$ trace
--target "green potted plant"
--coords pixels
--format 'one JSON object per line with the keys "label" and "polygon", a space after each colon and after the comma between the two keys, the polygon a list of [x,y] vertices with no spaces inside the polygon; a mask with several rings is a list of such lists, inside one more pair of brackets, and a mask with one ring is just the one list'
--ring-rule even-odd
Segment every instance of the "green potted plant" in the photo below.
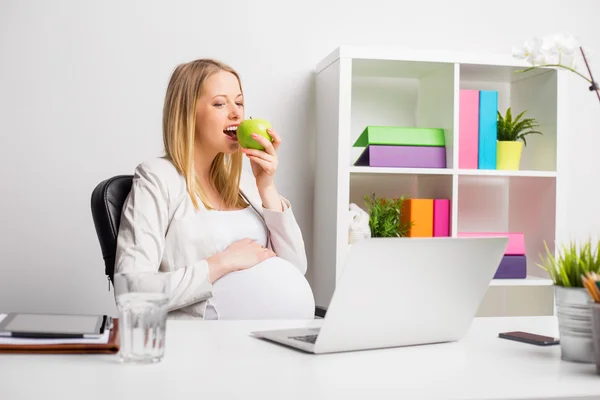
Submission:
{"label": "green potted plant", "polygon": [[365,195],[365,202],[369,216],[369,225],[371,232],[371,237],[406,237],[412,225],[412,221],[403,223],[401,218],[402,214],[402,208],[405,197],[403,196],[397,198],[389,199],[381,197],[376,197],[374,193],[370,195]]}
{"label": "green potted plant", "polygon": [[539,125],[534,118],[524,118],[526,110],[517,115],[517,117],[513,119],[510,106],[506,112],[505,117],[498,111],[497,132],[497,163],[496,168],[499,170],[518,170],[519,168],[523,145],[527,146],[526,136],[532,134],[542,134],[535,129],[539,127]]}
{"label": "green potted plant", "polygon": [[590,297],[583,284],[581,277],[588,272],[600,272],[600,241],[593,245],[591,239],[578,246],[573,242],[561,246],[555,257],[544,242],[546,251],[545,257],[540,255],[542,263],[538,265],[548,273],[554,284],[556,306],[561,344],[561,359],[569,361],[591,363],[595,362],[593,346],[591,311],[589,307]]}

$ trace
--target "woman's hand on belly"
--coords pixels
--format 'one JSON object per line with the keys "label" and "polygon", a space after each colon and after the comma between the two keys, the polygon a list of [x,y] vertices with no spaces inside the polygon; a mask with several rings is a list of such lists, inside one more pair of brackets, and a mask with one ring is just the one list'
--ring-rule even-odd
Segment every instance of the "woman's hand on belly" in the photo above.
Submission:
{"label": "woman's hand on belly", "polygon": [[212,283],[231,272],[244,270],[252,267],[270,258],[276,256],[274,252],[249,239],[244,239],[230,245],[223,251],[214,255],[207,260],[209,268],[210,281]]}

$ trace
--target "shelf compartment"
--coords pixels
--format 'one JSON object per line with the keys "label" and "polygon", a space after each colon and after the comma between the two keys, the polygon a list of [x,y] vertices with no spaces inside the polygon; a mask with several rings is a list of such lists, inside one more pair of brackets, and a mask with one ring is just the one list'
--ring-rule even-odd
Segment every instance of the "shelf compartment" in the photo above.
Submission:
{"label": "shelf compartment", "polygon": [[[390,174],[378,176],[378,179],[373,179],[367,174],[352,174],[350,180],[350,190],[349,197],[350,203],[355,203],[366,211],[368,211],[365,201],[365,196],[375,194],[376,197],[383,197],[389,199],[398,198],[402,196],[411,199],[445,199],[450,201],[450,206],[447,212],[449,214],[444,219],[444,225],[447,226],[448,234],[451,234],[452,218],[452,195],[453,179],[452,175],[434,175],[428,174],[406,175],[394,175]],[[440,221],[435,216],[435,206],[432,210],[434,214],[427,216],[434,218],[432,235],[436,228],[436,221]]]}
{"label": "shelf compartment", "polygon": [[349,157],[348,163],[352,167],[367,145],[355,148],[354,144],[363,133],[367,127],[387,127],[387,129],[405,129],[415,128],[443,130],[444,136],[443,142],[446,153],[446,164],[448,168],[453,168],[454,128],[454,95],[458,66],[453,63],[431,63],[391,60],[360,60],[352,60],[350,120]]}
{"label": "shelf compartment", "polygon": [[[516,72],[522,68],[511,66],[504,66],[469,64],[461,64],[459,75],[459,89],[496,91],[498,95],[497,109],[504,116],[510,106],[513,118],[523,111],[527,111],[523,117],[528,118],[535,118],[540,125],[538,129],[542,134],[526,135],[527,145],[523,147],[520,165],[520,170],[528,171],[555,172],[557,161],[557,97],[558,79],[556,70],[549,68],[534,70],[527,73]],[[460,132],[458,132],[458,153],[460,157]]]}
{"label": "shelf compartment", "polygon": [[543,177],[501,176],[467,176],[458,176],[457,227],[457,232],[514,232],[523,233],[525,244],[525,254],[527,258],[527,275],[548,278],[547,273],[537,265],[540,260],[539,255],[545,253],[544,242],[552,252],[556,235],[556,180]]}

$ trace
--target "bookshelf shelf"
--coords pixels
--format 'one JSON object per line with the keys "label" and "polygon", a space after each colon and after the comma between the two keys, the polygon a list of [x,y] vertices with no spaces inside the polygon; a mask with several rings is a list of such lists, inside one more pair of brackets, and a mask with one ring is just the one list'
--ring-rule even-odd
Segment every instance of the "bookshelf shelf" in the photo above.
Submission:
{"label": "bookshelf shelf", "polygon": [[451,169],[449,168],[444,169],[436,168],[404,168],[382,167],[371,167],[351,166],[349,170],[350,174],[391,174],[414,175],[449,175],[472,176],[510,177],[537,178],[556,178],[558,174],[554,171],[528,171],[520,170],[516,171],[500,170]]}
{"label": "bookshelf shelf", "polygon": [[[568,100],[560,98],[563,72],[550,68],[533,70],[526,73],[516,72],[528,66],[507,55],[493,55],[422,51],[384,47],[341,46],[318,63],[316,69],[316,103],[317,132],[314,219],[311,279],[317,305],[328,306],[348,250],[349,203],[365,207],[364,196],[375,192],[376,196],[445,199],[450,199],[449,234],[456,238],[460,232],[519,232],[524,234],[527,259],[527,279],[494,279],[489,286],[497,288],[526,290],[533,288],[552,290],[552,285],[545,272],[538,267],[539,254],[544,251],[544,242],[553,252],[555,241],[566,225],[562,186],[561,166],[565,164],[564,154],[557,145],[564,132],[568,131]],[[460,94],[463,89],[496,91],[498,95],[498,111],[503,114],[509,106],[514,114],[525,109],[528,117],[536,117],[544,134],[528,136],[523,151],[519,170],[469,169],[462,166],[460,119]],[[354,166],[365,147],[354,147],[355,142],[367,126],[388,126],[444,129],[446,168],[413,168]],[[548,304],[542,304],[539,310],[551,308]],[[511,298],[510,304],[519,304],[518,300]]]}
{"label": "bookshelf shelf", "polygon": [[524,286],[552,286],[553,284],[552,280],[535,276],[527,276],[527,279],[493,279],[489,286],[501,287],[504,286],[511,286],[515,287]]}
{"label": "bookshelf shelf", "polygon": [[517,171],[491,170],[469,170],[465,169],[463,170],[458,170],[458,175],[469,176],[481,176],[504,177],[513,177],[536,178],[557,178],[557,173],[553,171],[533,171],[521,170]]}
{"label": "bookshelf shelf", "polygon": [[425,168],[400,168],[378,167],[365,167],[351,166],[349,172],[352,174],[391,174],[414,175],[451,175],[455,173],[454,169]]}

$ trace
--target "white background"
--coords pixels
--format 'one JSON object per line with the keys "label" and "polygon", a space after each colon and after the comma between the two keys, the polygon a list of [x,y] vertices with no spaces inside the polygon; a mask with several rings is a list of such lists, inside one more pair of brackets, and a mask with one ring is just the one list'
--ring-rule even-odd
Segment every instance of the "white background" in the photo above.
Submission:
{"label": "white background", "polygon": [[[162,153],[161,114],[164,91],[171,72],[178,63],[211,56],[230,64],[242,74],[248,115],[270,119],[283,138],[277,182],[280,192],[291,200],[311,254],[313,168],[312,155],[315,139],[313,124],[313,71],[318,61],[341,44],[394,45],[416,49],[508,53],[527,38],[563,30],[574,32],[584,45],[600,55],[600,3],[596,0],[414,1],[370,1],[362,2],[311,0],[296,2],[274,1],[98,1],[0,0],[0,177],[2,192],[0,199],[0,310],[15,311],[115,313],[112,292],[108,292],[103,263],[90,212],[90,194],[97,183],[113,175],[132,173],[137,164]],[[588,91],[584,81],[574,79],[569,91],[581,117],[569,123],[574,127],[567,142],[558,145],[569,147],[568,231],[559,235],[581,238],[600,228],[597,155],[600,144],[600,102]],[[592,66],[600,79],[600,60],[591,55]]]}

